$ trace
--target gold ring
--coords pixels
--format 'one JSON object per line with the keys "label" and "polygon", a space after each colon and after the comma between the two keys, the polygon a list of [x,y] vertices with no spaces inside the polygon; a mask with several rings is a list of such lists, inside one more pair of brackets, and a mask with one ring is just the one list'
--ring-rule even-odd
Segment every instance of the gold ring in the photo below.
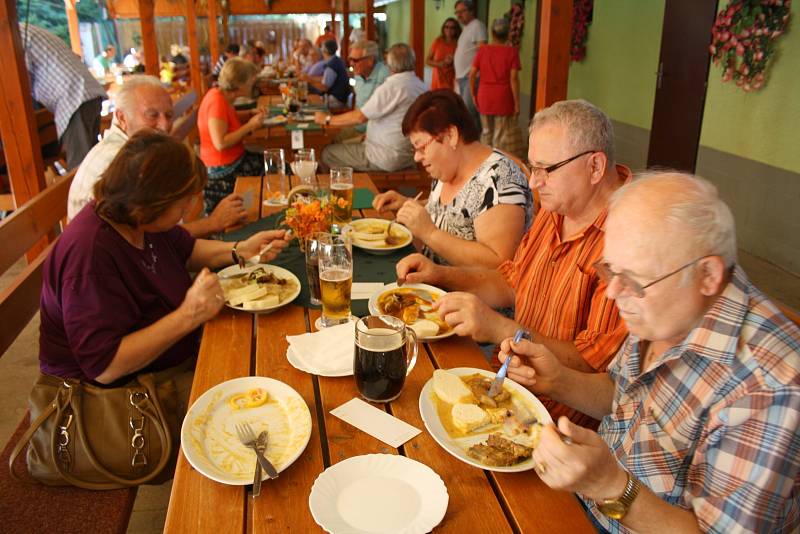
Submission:
{"label": "gold ring", "polygon": [[545,474],[547,470],[546,464],[543,462],[537,462],[536,467],[535,465],[535,470],[540,476]]}

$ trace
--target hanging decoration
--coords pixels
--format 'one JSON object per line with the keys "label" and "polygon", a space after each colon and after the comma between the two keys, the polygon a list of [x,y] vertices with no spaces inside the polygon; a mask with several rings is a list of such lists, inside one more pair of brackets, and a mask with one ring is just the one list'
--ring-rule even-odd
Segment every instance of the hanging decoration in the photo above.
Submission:
{"label": "hanging decoration", "polygon": [[791,0],[731,0],[726,8],[721,10],[712,29],[712,43],[709,49],[715,64],[720,64],[723,69],[723,82],[733,81],[746,92],[761,90],[764,84],[767,62],[775,52],[775,39],[785,32],[790,16]]}
{"label": "hanging decoration", "polygon": [[570,55],[572,62],[580,62],[586,57],[586,45],[588,38],[588,28],[592,21],[594,0],[573,0],[573,12]]}
{"label": "hanging decoration", "polygon": [[509,21],[509,36],[508,38],[511,45],[515,47],[520,47],[524,26],[524,0],[513,0],[510,11],[505,16]]}

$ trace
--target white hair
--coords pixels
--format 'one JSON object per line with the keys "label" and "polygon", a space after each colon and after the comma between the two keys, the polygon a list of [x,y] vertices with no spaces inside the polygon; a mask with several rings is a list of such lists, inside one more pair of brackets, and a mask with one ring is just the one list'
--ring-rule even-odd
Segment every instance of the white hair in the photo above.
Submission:
{"label": "white hair", "polygon": [[614,136],[613,127],[609,118],[604,112],[594,105],[584,99],[576,99],[557,102],[537,112],[531,120],[529,131],[546,123],[554,122],[563,126],[566,130],[572,146],[576,153],[587,150],[602,151],[606,156],[610,167],[615,163]]}
{"label": "white hair", "polygon": [[158,78],[148,75],[133,75],[135,76],[126,77],[124,83],[121,88],[117,93],[115,99],[115,107],[123,112],[127,115],[134,113],[134,108],[137,98],[137,90],[141,87],[156,87],[166,92],[166,91]]}
{"label": "white hair", "polygon": [[633,196],[637,205],[646,202],[648,206],[653,206],[653,216],[658,217],[666,229],[684,229],[688,235],[690,249],[698,256],[709,255],[720,255],[727,267],[732,267],[737,260],[737,249],[734,218],[728,206],[719,196],[716,186],[704,178],[689,174],[672,171],[644,173],[615,192],[610,199],[610,208],[612,212],[620,202]]}
{"label": "white hair", "polygon": [[360,40],[351,45],[351,50],[356,49],[361,49],[364,53],[364,57],[370,56],[375,58],[376,60],[379,59],[379,48],[377,43],[373,41],[369,40]]}
{"label": "white hair", "polygon": [[404,43],[398,43],[391,46],[387,51],[386,63],[389,70],[393,73],[398,73],[410,71],[415,71],[416,59],[414,51],[410,46]]}

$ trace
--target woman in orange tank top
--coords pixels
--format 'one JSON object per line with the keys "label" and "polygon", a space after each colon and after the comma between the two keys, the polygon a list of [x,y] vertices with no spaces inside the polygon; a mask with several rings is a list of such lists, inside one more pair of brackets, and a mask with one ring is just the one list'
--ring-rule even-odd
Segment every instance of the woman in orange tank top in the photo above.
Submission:
{"label": "woman in orange tank top", "polygon": [[431,90],[441,89],[444,88],[454,90],[455,73],[453,62],[453,57],[455,53],[457,42],[461,32],[461,28],[458,22],[455,18],[448,18],[442,26],[441,33],[432,44],[430,51],[426,59],[426,64],[433,68],[433,74],[431,86]]}

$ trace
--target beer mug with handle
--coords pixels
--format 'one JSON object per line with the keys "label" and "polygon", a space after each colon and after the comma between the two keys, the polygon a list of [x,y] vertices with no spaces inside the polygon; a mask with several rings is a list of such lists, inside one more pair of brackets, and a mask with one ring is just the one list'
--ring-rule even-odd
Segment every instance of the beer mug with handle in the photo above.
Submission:
{"label": "beer mug with handle", "polygon": [[356,324],[354,354],[354,375],[359,392],[367,400],[373,402],[388,402],[397,398],[401,393],[406,378],[416,364],[418,349],[416,333],[400,319],[386,315],[362,317]]}

